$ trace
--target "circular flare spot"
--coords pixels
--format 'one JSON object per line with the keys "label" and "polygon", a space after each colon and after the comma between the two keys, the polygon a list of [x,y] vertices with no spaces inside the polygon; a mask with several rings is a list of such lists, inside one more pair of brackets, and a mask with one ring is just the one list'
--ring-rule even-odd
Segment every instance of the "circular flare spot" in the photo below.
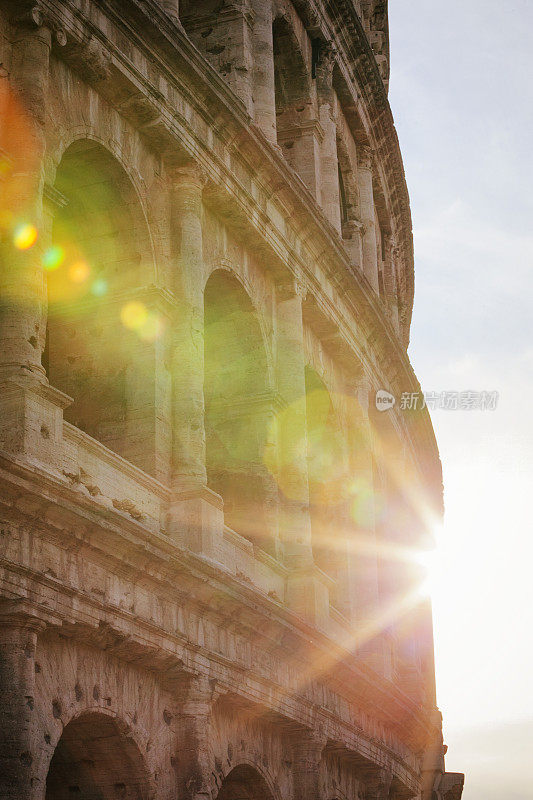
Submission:
{"label": "circular flare spot", "polygon": [[87,280],[90,274],[90,268],[88,264],[84,261],[77,261],[69,267],[69,278],[75,283],[80,284]]}
{"label": "circular flare spot", "polygon": [[38,237],[38,232],[36,227],[29,223],[23,223],[16,226],[13,238],[13,242],[16,248],[22,250],[30,249],[35,243]]}
{"label": "circular flare spot", "polygon": [[92,283],[91,288],[91,293],[97,297],[101,297],[105,295],[107,291],[108,286],[106,281],[102,278],[98,278]]}
{"label": "circular flare spot", "polygon": [[60,266],[64,259],[65,254],[63,248],[59,246],[52,246],[44,253],[43,258],[43,264],[45,268],[50,271],[57,269]]}
{"label": "circular flare spot", "polygon": [[139,336],[143,341],[152,342],[156,341],[161,336],[163,329],[163,324],[161,319],[156,313],[149,313],[144,324],[138,329]]}
{"label": "circular flare spot", "polygon": [[147,310],[143,303],[136,301],[131,301],[124,306],[121,311],[121,321],[125,327],[131,330],[141,330],[147,321],[148,315]]}

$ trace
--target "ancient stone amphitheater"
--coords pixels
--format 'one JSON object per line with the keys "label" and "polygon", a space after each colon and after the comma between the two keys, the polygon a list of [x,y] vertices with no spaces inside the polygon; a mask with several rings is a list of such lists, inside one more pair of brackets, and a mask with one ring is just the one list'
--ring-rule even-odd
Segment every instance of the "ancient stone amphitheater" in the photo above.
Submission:
{"label": "ancient stone amphitheater", "polygon": [[0,290],[0,797],[4,800],[378,800],[408,798],[459,800],[463,776],[445,773],[441,721],[435,699],[431,609],[420,588],[419,551],[426,549],[441,508],[441,468],[427,409],[404,410],[389,399],[420,389],[406,355],[413,298],[413,253],[409,201],[387,93],[389,69],[386,2],[350,0],[181,0],[0,0]]}

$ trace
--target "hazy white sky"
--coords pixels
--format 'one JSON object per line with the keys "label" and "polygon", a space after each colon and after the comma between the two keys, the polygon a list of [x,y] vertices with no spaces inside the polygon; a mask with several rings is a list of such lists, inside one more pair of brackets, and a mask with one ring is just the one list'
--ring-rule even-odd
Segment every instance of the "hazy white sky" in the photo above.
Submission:
{"label": "hazy white sky", "polygon": [[467,772],[463,800],[533,800],[533,781],[529,771],[533,745],[533,530],[530,498],[533,494],[533,189],[533,0],[389,0],[392,69],[390,97],[405,163],[414,221],[416,272],[415,306],[410,355],[424,390],[499,390],[500,398],[496,412],[437,411],[432,414],[444,467],[446,522],[439,536],[439,560],[434,595],[439,703],[444,715],[448,770]]}

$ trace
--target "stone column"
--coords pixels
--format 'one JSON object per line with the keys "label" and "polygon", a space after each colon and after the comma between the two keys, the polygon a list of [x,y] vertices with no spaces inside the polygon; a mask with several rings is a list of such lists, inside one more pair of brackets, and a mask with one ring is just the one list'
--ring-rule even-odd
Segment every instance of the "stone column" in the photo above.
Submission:
{"label": "stone column", "polygon": [[358,177],[360,215],[363,226],[362,248],[363,252],[363,272],[375,292],[379,293],[377,249],[375,227],[375,216],[372,177],[372,156],[371,149],[364,145],[359,145],[357,149],[358,164],[357,179]]}
{"label": "stone column", "polygon": [[[11,223],[1,250],[2,266],[0,273],[0,380],[23,378],[26,383],[47,382],[41,362],[44,320],[45,287],[42,264],[43,190],[44,183],[45,121],[51,40],[51,31],[43,25],[40,11],[33,11],[16,24],[10,76],[10,87],[12,98],[9,115],[3,121],[3,137],[12,160],[10,172],[5,182],[3,204]],[[13,243],[13,234],[20,225],[34,226],[38,236],[36,243],[26,249],[18,249]]]}
{"label": "stone column", "polygon": [[244,104],[249,114],[253,113],[252,86],[253,78],[252,13],[249,0],[229,0],[206,12],[204,4],[197,4],[196,0],[192,0],[184,10],[182,22],[187,32],[208,61],[213,65]]}
{"label": "stone column", "polygon": [[296,282],[280,289],[276,312],[277,328],[277,386],[285,408],[279,416],[278,445],[278,481],[281,491],[283,504],[281,527],[287,555],[291,563],[306,566],[312,564],[311,529],[309,514],[309,492],[307,468],[307,438],[305,364],[303,334],[302,303],[305,289]]}
{"label": "stone column", "polygon": [[322,753],[326,744],[326,738],[314,731],[307,730],[297,733],[294,738],[292,756],[293,796],[294,800],[320,800],[321,796],[320,787],[320,769]]}
{"label": "stone column", "polygon": [[352,606],[352,619],[356,625],[361,652],[370,654],[372,650],[372,643],[378,632],[379,601],[377,549],[375,526],[375,505],[372,451],[372,438],[368,413],[369,395],[368,381],[362,376],[352,390],[354,399],[350,431],[350,452],[351,468],[354,480],[354,492],[351,508],[351,545],[349,549],[350,591]]}
{"label": "stone column", "polygon": [[382,247],[384,256],[383,267],[384,297],[388,316],[396,332],[399,333],[398,298],[395,263],[395,258],[397,251],[391,233],[383,232],[383,243]]}
{"label": "stone column", "polygon": [[253,110],[254,122],[268,140],[273,144],[277,145],[275,90],[274,71],[273,38],[272,30],[273,22],[272,0],[252,0],[253,20],[252,40],[253,56]]}
{"label": "stone column", "polygon": [[289,110],[278,118],[278,142],[284,156],[289,165],[294,169],[316,200],[320,205],[322,180],[321,175],[321,156],[324,133],[318,119],[313,118],[295,121],[293,112]]}
{"label": "stone column", "polygon": [[206,675],[186,678],[181,690],[176,721],[179,796],[185,800],[206,800],[212,796],[212,766],[210,736],[210,729],[213,698],[213,690]]}
{"label": "stone column", "polygon": [[[11,103],[2,121],[2,138],[11,167],[3,186],[3,208],[8,219],[0,251],[0,448],[18,456],[30,457],[56,469],[61,464],[62,409],[70,403],[70,398],[49,386],[41,360],[45,339],[46,317],[46,286],[41,259],[49,236],[49,217],[43,208],[45,137],[44,129],[52,32],[42,24],[42,12],[34,9],[19,18],[15,26],[10,76]],[[37,238],[33,245],[31,238],[17,244],[16,236],[19,226],[27,226],[26,231],[36,230]]]}
{"label": "stone column", "polygon": [[309,491],[307,467],[307,428],[304,348],[302,306],[305,288],[296,282],[280,290],[276,313],[277,327],[277,383],[283,406],[279,415],[277,476],[280,490],[280,532],[288,565],[292,570],[287,586],[287,600],[291,608],[308,620],[320,626],[324,625],[329,612],[329,579],[316,568],[313,558],[311,524],[309,510]]}
{"label": "stone column", "polygon": [[0,692],[2,700],[0,704],[0,796],[4,800],[29,800],[43,795],[44,787],[36,785],[34,772],[37,759],[35,729],[37,721],[34,707],[35,689],[35,652],[38,632],[41,628],[40,622],[0,620]]}
{"label": "stone column", "polygon": [[332,45],[329,43],[321,48],[320,58],[316,66],[317,93],[320,124],[324,134],[321,146],[321,169],[320,202],[325,215],[338,232],[341,233],[341,221],[338,170],[337,135],[334,115],[335,111],[334,105],[335,99],[332,82],[335,59],[335,51]]}
{"label": "stone column", "polygon": [[202,193],[205,180],[198,168],[193,165],[175,170],[173,178],[175,222],[178,240],[175,285],[177,308],[174,326],[172,369],[172,421],[173,435],[172,458],[172,498],[170,514],[170,531],[173,536],[198,552],[216,559],[223,531],[222,499],[207,488],[203,382],[204,378],[204,273],[202,243]]}

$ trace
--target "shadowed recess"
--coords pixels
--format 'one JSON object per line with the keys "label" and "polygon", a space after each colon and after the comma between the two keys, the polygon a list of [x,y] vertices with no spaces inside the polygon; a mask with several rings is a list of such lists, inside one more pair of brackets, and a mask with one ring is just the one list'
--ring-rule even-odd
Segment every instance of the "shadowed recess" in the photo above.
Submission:
{"label": "shadowed recess", "polygon": [[249,297],[237,279],[224,271],[215,271],[209,279],[205,291],[205,391],[207,471],[209,486],[223,497],[226,525],[265,549],[271,549],[271,538],[268,534],[269,511],[275,504],[275,482],[264,465],[263,456],[267,442],[269,426],[270,402],[266,351],[257,316]]}
{"label": "shadowed recess", "polygon": [[74,797],[78,800],[114,800],[121,797],[130,800],[150,800],[151,796],[148,772],[135,742],[115,720],[99,713],[87,713],[67,725],[58,743],[51,761],[46,784],[46,800],[70,800]]}
{"label": "shadowed recess", "polygon": [[216,800],[274,800],[271,792],[265,780],[258,771],[248,765],[239,765],[232,770],[226,777],[223,782]]}
{"label": "shadowed recess", "polygon": [[43,254],[48,286],[49,312],[46,347],[43,359],[51,384],[71,396],[74,402],[65,412],[66,419],[113,450],[151,472],[150,453],[139,432],[150,426],[149,418],[153,415],[153,340],[158,337],[156,322],[135,295],[135,287],[146,281],[146,269],[151,259],[149,235],[136,193],[121,165],[99,144],[83,140],[75,143],[67,149],[57,170],[55,188],[59,193],[54,215],[52,246]]}

